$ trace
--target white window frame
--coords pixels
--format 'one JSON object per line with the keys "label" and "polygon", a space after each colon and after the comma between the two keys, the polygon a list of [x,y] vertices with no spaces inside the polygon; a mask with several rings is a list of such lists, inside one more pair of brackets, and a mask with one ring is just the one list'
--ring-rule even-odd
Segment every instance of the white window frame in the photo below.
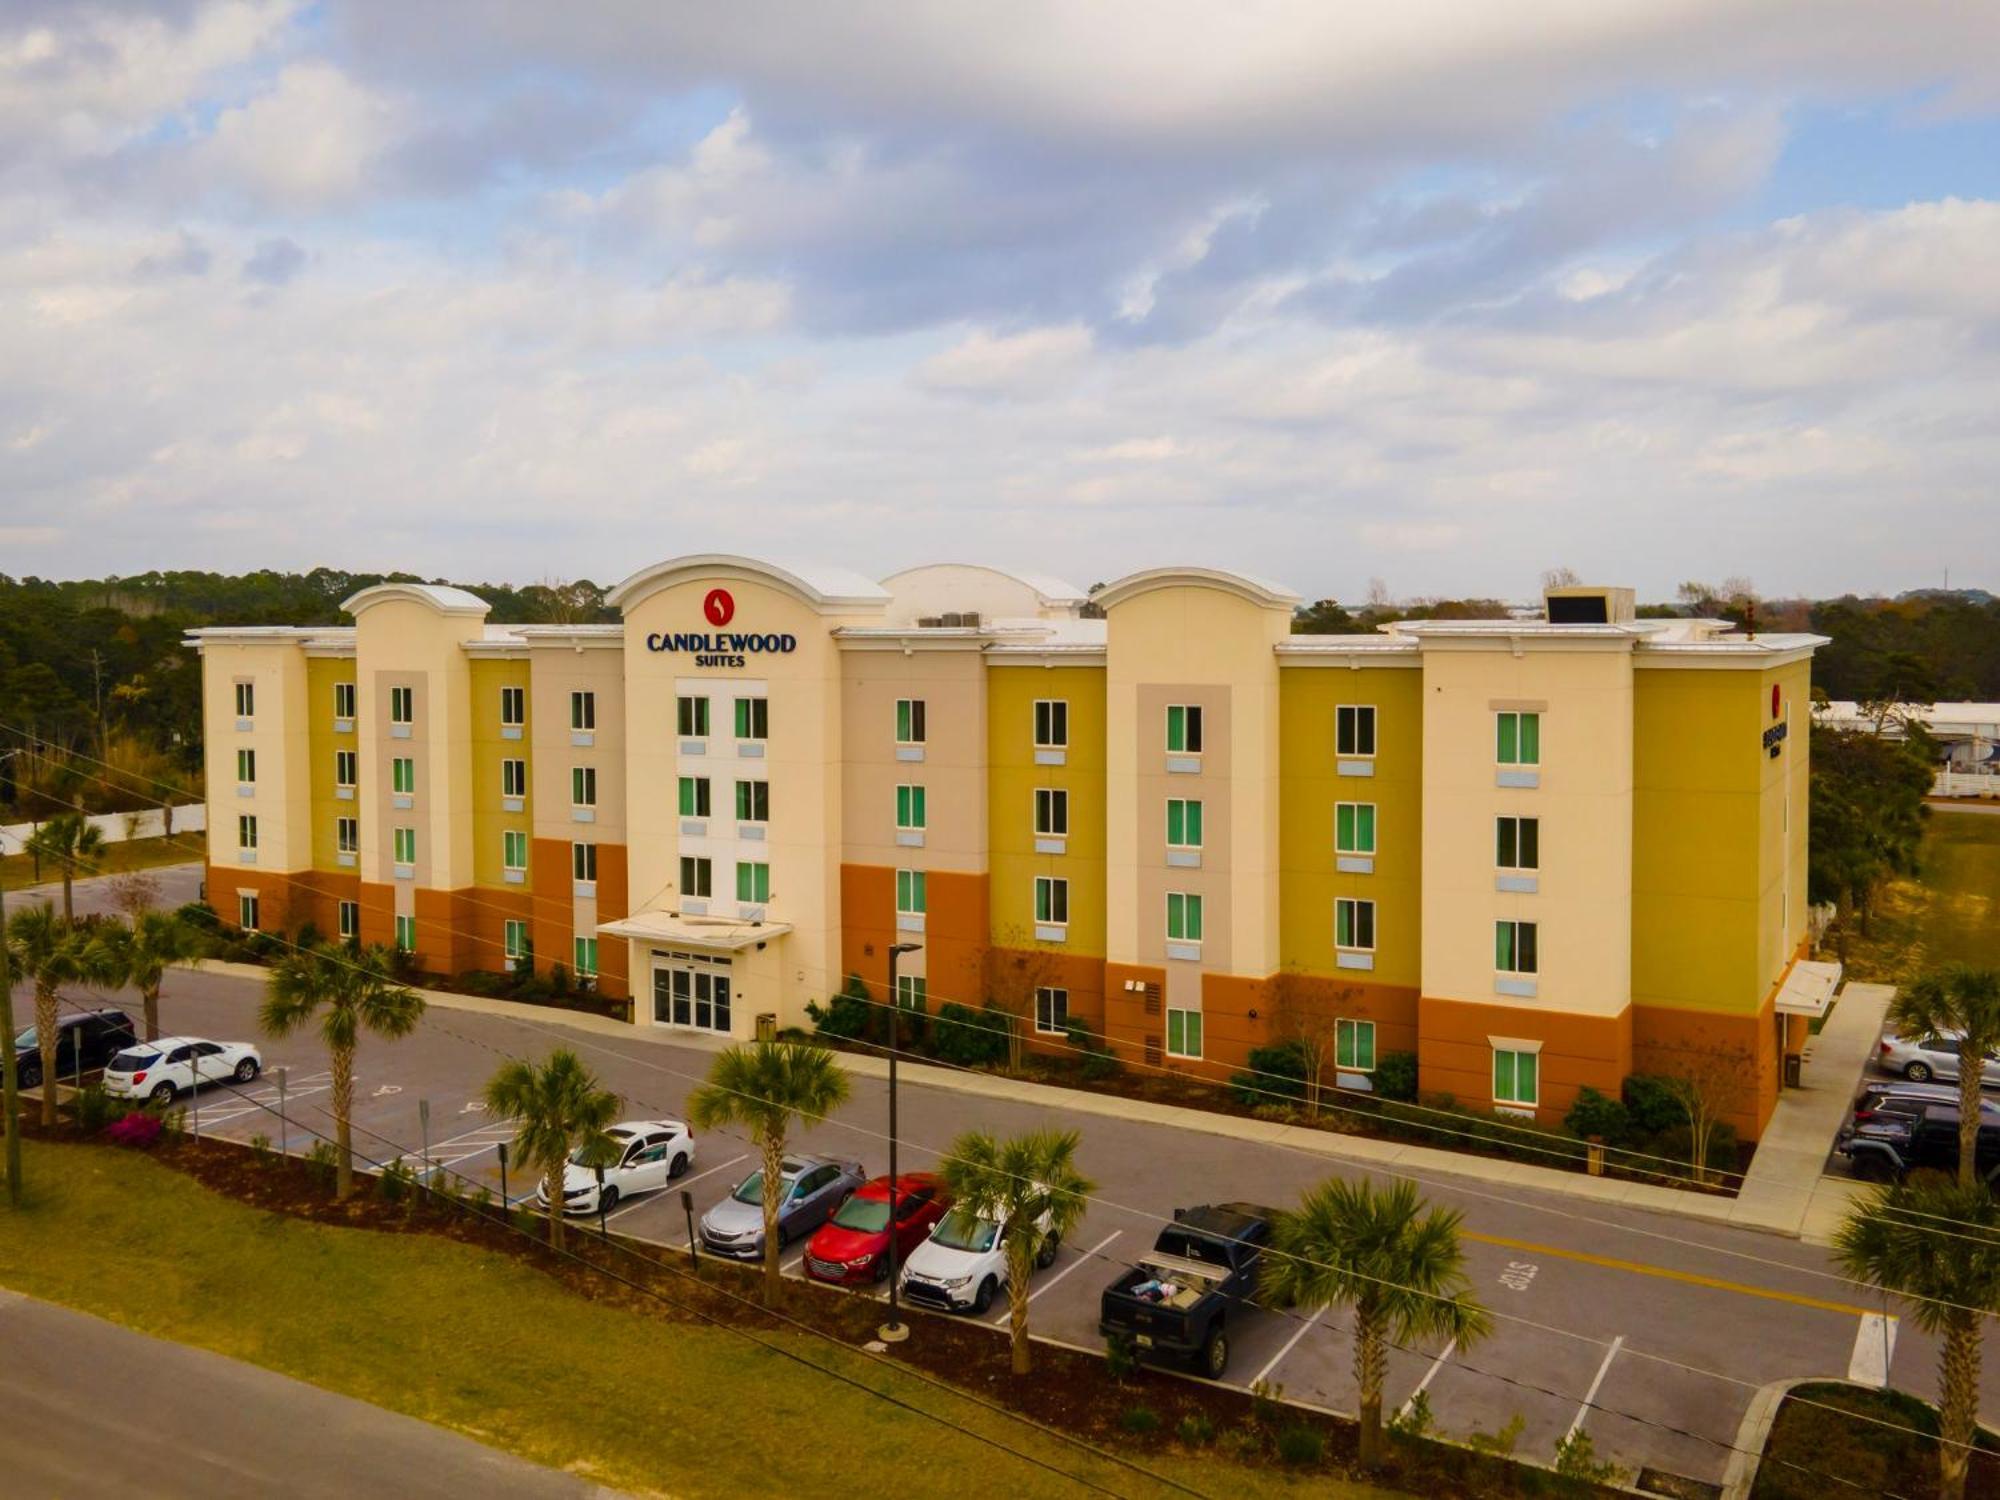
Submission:
{"label": "white window frame", "polygon": [[[681,776],[677,778],[676,805],[679,810],[678,816],[690,818],[706,818],[712,815],[712,779],[705,776]],[[692,808],[681,807],[683,790],[692,794],[686,799],[692,804]]]}
{"label": "white window frame", "polygon": [[[1204,730],[1202,705],[1191,703],[1174,703],[1165,706],[1163,717],[1163,740],[1167,753],[1172,755],[1199,756],[1203,753]],[[1182,716],[1183,745],[1177,748],[1173,743],[1173,720],[1177,710]]]}
{"label": "white window frame", "polygon": [[505,758],[501,760],[502,776],[502,797],[524,799],[527,794],[527,767],[525,758]]}
{"label": "white window frame", "polygon": [[736,822],[762,824],[769,822],[769,780],[762,778],[736,778],[734,791]]}
{"label": "white window frame", "polygon": [[[1540,719],[1544,716],[1540,710],[1495,710],[1495,764],[1503,769],[1534,770],[1541,768],[1540,747]],[[1501,723],[1510,718],[1515,719],[1515,760],[1501,758]],[[1520,758],[1522,753],[1522,721],[1534,720],[1536,742],[1533,759]]]}
{"label": "white window frame", "polygon": [[[1032,909],[1036,926],[1067,927],[1069,920],[1069,882],[1066,877],[1038,875],[1034,877],[1034,901]],[[1043,893],[1045,886],[1049,892],[1048,915],[1043,915]],[[1055,914],[1058,904],[1061,909],[1061,916]],[[1055,899],[1060,894],[1060,903]]]}
{"label": "white window frame", "polygon": [[414,687],[404,685],[390,687],[390,723],[395,724],[414,725]]}
{"label": "white window frame", "polygon": [[[1495,815],[1495,852],[1496,870],[1510,874],[1539,873],[1539,816]],[[1534,863],[1521,863],[1522,844],[1521,830],[1524,825],[1533,825],[1536,830],[1536,846]],[[1504,825],[1514,824],[1514,863],[1505,863],[1501,857],[1501,831]]]}
{"label": "white window frame", "polygon": [[594,978],[599,974],[598,939],[594,936],[577,935],[573,940],[573,972],[579,979]]}
{"label": "white window frame", "polygon": [[237,785],[254,785],[256,781],[255,749],[251,747],[241,747],[236,752]]}
{"label": "white window frame", "polygon": [[[769,740],[768,711],[768,698],[760,695],[735,698],[732,713],[732,729],[738,731],[732,736],[740,743],[763,743]],[[743,721],[739,727],[737,720]]]}
{"label": "white window frame", "polygon": [[597,805],[597,769],[593,766],[573,766],[571,779],[572,807],[593,808]]}
{"label": "white window frame", "polygon": [[900,831],[921,832],[927,830],[927,799],[925,783],[899,783],[896,788],[895,826]]}
{"label": "white window frame", "polygon": [[915,1010],[927,1001],[927,976],[898,973],[895,999],[898,1007],[907,1010]]}
{"label": "white window frame", "polygon": [[678,739],[707,739],[710,735],[711,715],[710,698],[704,695],[682,694],[676,696],[676,730]]}
{"label": "white window frame", "polygon": [[[1203,1057],[1204,1036],[1203,1013],[1200,1008],[1167,1007],[1165,1019],[1165,1053],[1169,1056],[1190,1059],[1199,1059]],[[1190,1026],[1193,1034],[1191,1048],[1189,1034]],[[1177,1024],[1180,1031],[1179,1038],[1175,1035]]]}
{"label": "white window frame", "polygon": [[[1337,897],[1335,903],[1334,937],[1337,950],[1343,952],[1374,953],[1378,937],[1376,904],[1372,899],[1356,897]],[[1367,907],[1369,943],[1340,942],[1340,909],[1344,906],[1351,908],[1353,913],[1348,925],[1350,937],[1359,937],[1361,909]]]}
{"label": "white window frame", "polygon": [[529,924],[525,919],[508,918],[503,921],[503,954],[506,959],[516,962],[526,956],[530,939]]}
{"label": "white window frame", "polygon": [[570,727],[573,732],[594,732],[596,728],[595,711],[595,690],[578,689],[570,691]]}
{"label": "white window frame", "polygon": [[[1034,789],[1034,832],[1039,838],[1066,838],[1068,834],[1068,788],[1038,787]],[[1050,816],[1047,821],[1061,826],[1043,827],[1045,807]],[[1059,808],[1060,818],[1053,816]]]}
{"label": "white window frame", "polygon": [[337,902],[337,936],[345,941],[358,939],[360,931],[360,905],[358,901],[342,899]]}
{"label": "white window frame", "polygon": [[416,864],[417,830],[413,825],[398,825],[392,828],[392,854],[394,863],[400,865],[412,865]]}
{"label": "white window frame", "polygon": [[258,817],[254,814],[241,814],[238,820],[238,834],[239,848],[255,851],[258,847]]}
{"label": "white window frame", "polygon": [[900,867],[895,873],[896,914],[921,916],[927,914],[927,871]]}
{"label": "white window frame", "polygon": [[338,816],[336,820],[336,852],[344,854],[358,854],[358,839],[359,819],[352,816]]}
{"label": "white window frame", "polygon": [[239,719],[255,719],[255,702],[254,681],[247,679],[237,679],[234,683],[235,716]]}
{"label": "white window frame", "polygon": [[[769,861],[749,860],[737,860],[736,865],[736,886],[738,903],[762,906],[770,900],[770,865]],[[751,871],[749,893],[744,892],[744,871]],[[762,872],[761,881],[763,888],[761,892],[757,889],[759,882],[758,870]]]}
{"label": "white window frame", "polygon": [[679,873],[682,898],[707,899],[712,898],[713,876],[713,860],[710,856],[681,855]]}
{"label": "white window frame", "polygon": [[[1491,1051],[1489,1082],[1493,1103],[1499,1107],[1526,1110],[1539,1108],[1540,1060],[1541,1043],[1537,1041],[1520,1041],[1504,1038],[1488,1038]],[[1503,1096],[1500,1087],[1500,1060],[1502,1056],[1512,1057],[1512,1087],[1509,1095]],[[1532,1085],[1525,1098],[1520,1089],[1520,1061],[1524,1057],[1531,1059]]]}
{"label": "white window frame", "polygon": [[[1379,1060],[1378,1041],[1376,1022],[1370,1018],[1336,1018],[1335,1047],[1335,1065],[1338,1072],[1373,1073]],[[1359,1040],[1366,1035],[1368,1061],[1364,1064],[1358,1061],[1360,1055]],[[1347,1039],[1349,1055],[1358,1060],[1344,1063],[1340,1061],[1343,1039]]]}
{"label": "white window frame", "polygon": [[[1335,803],[1334,853],[1360,857],[1373,857],[1378,852],[1379,836],[1379,817],[1378,804],[1371,802],[1342,802]],[[1341,843],[1340,824],[1342,810],[1354,811],[1353,824],[1356,836],[1357,847],[1343,847]],[[1358,838],[1364,808],[1367,814],[1369,842],[1366,848],[1358,847]]]}
{"label": "white window frame", "polygon": [[[1201,798],[1171,797],[1166,799],[1166,812],[1164,822],[1166,845],[1169,849],[1202,850],[1205,833],[1205,810]],[[1182,841],[1176,842],[1173,835],[1173,811],[1177,803],[1182,809]],[[1194,820],[1197,825],[1195,838],[1191,841],[1186,840],[1189,807],[1195,809]]]}
{"label": "white window frame", "polygon": [[1036,992],[1035,1030],[1040,1035],[1066,1035],[1068,1028],[1068,1012],[1069,992],[1066,986],[1038,986]]}
{"label": "white window frame", "polygon": [[415,795],[415,758],[411,756],[393,756],[391,760],[391,786],[392,794],[410,796]]}
{"label": "white window frame", "polygon": [[238,892],[238,925],[243,931],[259,931],[260,911],[260,896],[254,893]]}
{"label": "white window frame", "polygon": [[[509,870],[527,870],[530,842],[528,833],[524,830],[506,829],[503,833],[503,868]],[[514,858],[518,851],[519,859]]]}
{"label": "white window frame", "polygon": [[[1033,744],[1036,749],[1065,749],[1069,746],[1068,725],[1069,699],[1036,699],[1033,706]],[[1045,738],[1045,727],[1048,734],[1054,735],[1059,731],[1060,737]]]}
{"label": "white window frame", "polygon": [[[1337,704],[1335,711],[1335,757],[1344,760],[1374,759],[1379,745],[1379,718],[1376,704]],[[1355,716],[1355,749],[1341,749],[1341,716],[1351,713]],[[1361,727],[1365,721],[1367,746],[1365,750],[1358,748],[1362,740]]]}
{"label": "white window frame", "polygon": [[[1166,938],[1167,942],[1199,946],[1203,940],[1202,934],[1205,929],[1203,899],[1200,893],[1175,890],[1165,893],[1164,902]],[[1182,932],[1177,935],[1173,929],[1176,903],[1180,905]],[[1187,932],[1191,915],[1193,933]]]}
{"label": "white window frame", "polygon": [[572,841],[572,871],[574,881],[595,885],[598,877],[597,860],[597,844],[593,841],[580,841]]}
{"label": "white window frame", "polygon": [[525,725],[526,707],[526,688],[516,685],[503,685],[500,689],[499,723],[504,727],[521,727]]}
{"label": "white window frame", "polygon": [[397,951],[412,953],[416,952],[416,919],[413,915],[399,914],[394,917],[395,945]]}
{"label": "white window frame", "polygon": [[[1495,921],[1495,973],[1506,978],[1533,979],[1539,976],[1539,922],[1534,920],[1502,918]],[[1512,929],[1509,947],[1512,961],[1517,967],[1507,968],[1501,967],[1500,934],[1501,929]],[[1526,968],[1518,967],[1522,958],[1521,929],[1526,929],[1531,935],[1529,946],[1533,948],[1533,965]]]}
{"label": "white window frame", "polygon": [[334,783],[336,787],[352,789],[358,785],[358,752],[351,750],[335,750]]}
{"label": "white window frame", "polygon": [[333,684],[334,694],[334,718],[342,720],[353,720],[356,716],[356,704],[357,684],[351,681],[338,681]]}
{"label": "white window frame", "polygon": [[896,701],[896,743],[900,745],[922,745],[926,744],[927,718],[925,706],[926,700],[922,698],[901,698]]}

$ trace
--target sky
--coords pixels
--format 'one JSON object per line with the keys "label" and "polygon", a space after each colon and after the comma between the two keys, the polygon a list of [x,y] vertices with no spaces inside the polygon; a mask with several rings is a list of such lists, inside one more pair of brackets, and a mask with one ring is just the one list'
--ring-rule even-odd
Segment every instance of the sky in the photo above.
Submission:
{"label": "sky", "polygon": [[925,561],[980,561],[1093,582],[1172,562],[1248,570],[1316,597],[1531,596],[1550,567],[1668,597],[1681,580],[1745,576],[1771,597],[2000,582],[2000,6],[1915,0],[1401,0],[1391,7],[1311,0],[1044,0],[663,5],[654,0],[0,0],[0,574],[80,577],[168,568],[402,569],[463,580],[615,579],[671,554],[717,551],[828,561],[878,576]]}

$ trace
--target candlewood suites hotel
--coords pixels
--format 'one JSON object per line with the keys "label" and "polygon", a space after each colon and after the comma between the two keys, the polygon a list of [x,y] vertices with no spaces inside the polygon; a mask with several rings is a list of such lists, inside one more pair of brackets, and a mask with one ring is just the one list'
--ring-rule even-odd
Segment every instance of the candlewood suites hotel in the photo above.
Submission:
{"label": "candlewood suites hotel", "polygon": [[1059,580],[967,565],[920,566],[875,583],[843,571],[702,554],[642,568],[609,595],[622,624],[496,626],[471,592],[388,583],[348,599],[352,627],[203,629],[212,903],[246,927],[319,930],[409,949],[428,972],[564,965],[633,1004],[634,1023],[750,1036],[761,1013],[790,1026],[856,974],[882,998],[891,944],[920,944],[899,961],[903,999],[978,1005],[1001,984],[1032,979],[1030,1033],[1055,1046],[1075,1020],[1130,1060],[1222,1078],[1307,1012],[1334,1028],[1342,1077],[1362,1088],[1386,1053],[1416,1052],[1423,1090],[1556,1120],[1585,1084],[1613,1094],[1629,1072],[1672,1071],[1677,1054],[1740,1055],[1754,1081],[1731,1114],[1746,1136],[1762,1128],[1823,977],[1804,961],[1810,635],[1739,634],[1720,621],[1636,619],[1627,589],[1551,589],[1542,618],[1412,622],[1345,637],[1292,635],[1293,593],[1254,578],[1197,567],[1145,570],[1085,596]]}

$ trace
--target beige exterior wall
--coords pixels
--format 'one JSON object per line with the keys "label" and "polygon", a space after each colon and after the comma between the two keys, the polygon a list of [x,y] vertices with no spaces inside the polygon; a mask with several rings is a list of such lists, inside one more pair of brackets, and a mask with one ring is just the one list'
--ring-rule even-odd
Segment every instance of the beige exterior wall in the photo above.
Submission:
{"label": "beige exterior wall", "polygon": [[[205,648],[203,660],[206,781],[209,791],[209,859],[219,869],[233,865],[268,872],[304,871],[313,865],[311,743],[306,656],[296,640],[265,643],[214,643]],[[234,685],[241,679],[254,684],[254,714],[248,729],[237,728]],[[246,748],[255,752],[256,779],[247,796],[238,794],[236,751]],[[239,816],[247,814],[257,817],[257,847],[248,863],[240,857]],[[216,891],[210,897],[226,918],[233,915],[234,891]]]}
{"label": "beige exterior wall", "polygon": [[[985,665],[975,641],[939,648],[917,642],[910,646],[875,641],[843,644],[842,753],[845,764],[841,794],[844,861],[854,864],[974,873],[986,872],[988,835],[986,797],[987,701]],[[898,842],[896,789],[903,784],[924,786],[927,824],[920,847]],[[896,740],[896,703],[903,698],[925,702],[926,738],[920,761],[901,758]]]}

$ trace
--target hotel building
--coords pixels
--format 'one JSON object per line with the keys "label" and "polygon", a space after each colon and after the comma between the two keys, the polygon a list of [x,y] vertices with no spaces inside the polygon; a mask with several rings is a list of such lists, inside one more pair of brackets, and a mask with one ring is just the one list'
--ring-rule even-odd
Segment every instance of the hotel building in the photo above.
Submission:
{"label": "hotel building", "polygon": [[1677,1057],[1740,1056],[1749,1082],[1730,1114],[1745,1136],[1761,1130],[1821,978],[1804,959],[1809,671],[1818,636],[1736,633],[1720,621],[1636,619],[1628,589],[1553,588],[1538,619],[1407,621],[1366,635],[1293,635],[1295,595],[1270,582],[1203,568],[1149,569],[1086,596],[1061,581],[960,564],[914,568],[875,583],[841,571],[703,554],[644,567],[610,593],[620,624],[493,626],[482,599],[452,587],[386,583],[346,600],[352,627],[203,629],[212,904],[245,927],[321,932],[407,948],[432,973],[563,965],[632,1005],[633,1023],[750,1036],[760,1014],[790,1026],[856,974],[882,998],[891,944],[918,943],[898,969],[902,999],[973,1004],[1026,977],[1025,1026],[1047,1046],[1078,1021],[1130,1061],[1222,1078],[1306,1016],[1335,1029],[1341,1075],[1359,1087],[1392,1051],[1417,1054],[1423,1090],[1557,1120],[1585,1084],[1613,1093],[1629,1072],[1675,1072]]}

